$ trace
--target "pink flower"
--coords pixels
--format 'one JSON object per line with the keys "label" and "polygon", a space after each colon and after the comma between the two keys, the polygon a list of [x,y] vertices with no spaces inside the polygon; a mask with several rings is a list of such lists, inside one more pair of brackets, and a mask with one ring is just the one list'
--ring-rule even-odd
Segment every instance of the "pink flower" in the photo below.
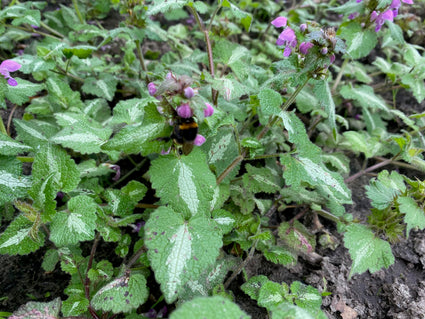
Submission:
{"label": "pink flower", "polygon": [[197,135],[193,143],[193,144],[197,146],[201,146],[206,141],[205,137],[199,134],[197,134]]}
{"label": "pink flower", "polygon": [[193,112],[188,103],[182,103],[176,110],[176,111],[179,117],[184,118],[189,118],[193,116]]}
{"label": "pink flower", "polygon": [[309,49],[313,47],[314,45],[313,43],[307,42],[302,42],[299,47],[301,53],[305,55],[308,53]]}
{"label": "pink flower", "polygon": [[214,108],[208,103],[204,103],[206,104],[206,108],[204,110],[204,115],[205,117],[209,117],[209,116],[213,115],[214,111]]}
{"label": "pink flower", "polygon": [[10,86],[16,86],[18,85],[17,81],[13,78],[11,77],[9,72],[13,72],[18,70],[21,68],[21,64],[11,60],[4,60],[0,65],[0,74],[2,74],[7,81]]}
{"label": "pink flower", "polygon": [[157,90],[155,83],[151,82],[150,82],[147,87],[148,87],[148,89],[149,95],[154,96]]}
{"label": "pink flower", "polygon": [[377,10],[372,12],[370,20],[375,22],[376,23],[375,32],[378,32],[381,28],[383,24],[384,24],[386,20],[393,21],[394,16],[393,15],[393,11],[390,9],[378,14]]}
{"label": "pink flower", "polygon": [[273,25],[277,28],[281,27],[285,27],[287,24],[287,18],[286,18],[282,16],[280,17],[279,17],[273,20],[271,23]]}
{"label": "pink flower", "polygon": [[286,57],[287,57],[291,54],[292,50],[292,48],[295,48],[297,44],[297,41],[294,30],[290,29],[292,28],[287,27],[279,36],[276,43],[278,46],[285,45],[284,54],[282,54]]}
{"label": "pink flower", "polygon": [[194,88],[188,87],[187,86],[184,90],[184,96],[189,99],[193,97],[195,93],[196,92],[192,89]]}

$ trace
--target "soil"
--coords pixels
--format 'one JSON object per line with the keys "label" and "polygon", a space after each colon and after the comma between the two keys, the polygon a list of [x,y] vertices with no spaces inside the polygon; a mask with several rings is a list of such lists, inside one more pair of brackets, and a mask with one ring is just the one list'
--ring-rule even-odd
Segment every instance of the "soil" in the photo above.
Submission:
{"label": "soil", "polygon": [[[425,319],[425,231],[412,231],[408,239],[393,245],[393,252],[395,256],[395,263],[387,269],[381,270],[373,274],[367,273],[356,275],[349,279],[351,260],[347,250],[343,245],[341,235],[337,233],[335,226],[321,219],[322,223],[340,243],[335,250],[318,246],[316,253],[322,257],[318,263],[314,263],[308,258],[300,258],[297,265],[290,269],[269,262],[259,253],[255,254],[246,266],[245,271],[248,277],[264,274],[272,281],[290,283],[297,280],[332,293],[323,299],[323,310],[330,319],[379,318],[412,319]],[[67,298],[63,293],[69,282],[70,277],[58,268],[49,274],[40,267],[46,247],[38,251],[25,256],[16,256],[0,255],[0,311],[12,311],[29,301],[49,301],[59,297],[63,300]],[[353,205],[347,206],[347,210],[360,220],[365,220],[370,211],[370,204],[365,194],[364,185],[368,184],[370,176],[363,176],[349,184],[353,195]],[[253,318],[264,319],[269,317],[265,309],[258,307],[257,303],[239,288],[245,282],[240,274],[229,287],[235,298],[235,302],[248,314]],[[409,94],[399,94],[400,109],[411,115],[414,111],[421,113],[425,108],[425,104],[418,105],[415,99]],[[356,173],[361,167],[360,159],[353,159],[351,175]],[[8,104],[8,109],[0,111],[4,123],[6,123],[12,106]],[[98,248],[98,254],[109,254],[111,247]],[[21,119],[22,109],[18,108],[13,116]],[[3,232],[7,225],[2,223],[0,232]],[[409,175],[413,172],[402,172]],[[283,215],[280,220],[286,219]],[[425,176],[417,176],[423,179]]]}

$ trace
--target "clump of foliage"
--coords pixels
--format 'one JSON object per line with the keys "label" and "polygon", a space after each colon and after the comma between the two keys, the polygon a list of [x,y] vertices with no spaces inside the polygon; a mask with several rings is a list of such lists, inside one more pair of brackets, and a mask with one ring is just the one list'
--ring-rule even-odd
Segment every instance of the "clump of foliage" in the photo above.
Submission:
{"label": "clump of foliage", "polygon": [[[28,254],[40,249],[44,250],[43,269],[48,272],[58,268],[70,275],[65,301],[57,298],[47,303],[29,302],[14,313],[10,318],[59,317],[115,318],[118,313],[130,318],[166,315],[154,303],[162,301],[175,306],[169,318],[243,318],[248,317],[233,301],[229,285],[256,252],[271,262],[288,267],[295,265],[299,256],[313,255],[317,245],[336,245],[323,223],[335,223],[353,260],[350,276],[367,271],[374,272],[395,262],[390,243],[409,236],[411,229],[425,229],[424,200],[425,182],[394,172],[382,171],[366,188],[373,208],[367,221],[356,220],[345,208],[353,202],[348,184],[356,178],[390,164],[424,173],[424,113],[402,111],[397,104],[398,91],[409,92],[420,103],[425,99],[425,59],[422,48],[408,40],[421,25],[412,8],[424,5],[423,1],[350,0],[339,6],[335,1],[300,1],[290,8],[272,0],[252,1],[103,1],[73,1],[71,6],[54,6],[42,1],[14,1],[0,10],[0,48],[0,107],[25,110],[22,118],[0,122],[0,219],[6,230],[0,235],[0,254]],[[320,308],[326,292],[299,282],[276,283],[262,275],[248,278],[241,288],[274,318],[327,318]],[[350,158],[361,156],[374,164],[349,177]],[[113,248],[109,257],[100,260],[95,253],[100,242]],[[120,17],[119,26],[105,26],[110,16]],[[373,50],[380,52],[371,64],[364,63]],[[162,294],[149,297],[157,281]],[[313,216],[314,226],[302,221],[303,215]],[[277,213],[283,221],[271,228]],[[391,130],[391,123],[399,123],[400,131]]]}

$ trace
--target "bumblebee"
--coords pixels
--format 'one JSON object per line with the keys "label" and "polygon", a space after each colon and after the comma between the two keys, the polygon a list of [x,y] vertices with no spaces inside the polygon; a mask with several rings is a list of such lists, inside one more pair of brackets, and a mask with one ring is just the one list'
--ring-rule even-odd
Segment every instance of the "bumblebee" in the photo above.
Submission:
{"label": "bumblebee", "polygon": [[194,146],[194,141],[198,133],[198,124],[193,117],[188,118],[184,118],[177,116],[174,119],[174,124],[173,131],[171,137],[176,144],[182,145],[182,151],[184,155],[188,155],[192,150]]}

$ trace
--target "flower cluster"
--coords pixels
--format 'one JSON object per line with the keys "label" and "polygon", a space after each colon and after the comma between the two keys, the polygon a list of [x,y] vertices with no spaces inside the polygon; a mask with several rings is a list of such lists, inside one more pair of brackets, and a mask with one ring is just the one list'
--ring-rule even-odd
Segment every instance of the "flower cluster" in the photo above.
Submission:
{"label": "flower cluster", "polygon": [[281,33],[278,38],[276,44],[280,46],[285,46],[283,55],[287,58],[291,54],[293,49],[297,46],[297,41],[296,36],[294,30],[289,27],[287,27],[287,18],[282,16],[275,19],[270,23],[276,27],[276,28],[285,27],[285,28]]}
{"label": "flower cluster", "polygon": [[[196,112],[198,108],[203,109],[203,116],[206,117],[213,115],[214,109],[212,105],[208,103],[199,102],[200,99],[195,99],[198,93],[197,89],[192,87],[193,80],[189,77],[185,75],[178,77],[169,72],[162,83],[158,85],[153,82],[148,83],[147,87],[149,95],[156,97],[161,103],[157,110],[163,115],[165,110],[172,108],[171,113],[170,125],[173,126],[175,120],[174,116],[177,116],[182,119],[189,119],[197,117],[195,113],[202,118],[202,113]],[[205,142],[205,137],[199,134],[197,134],[193,142],[194,145],[199,146]],[[201,104],[206,107],[200,106]]]}
{"label": "flower cluster", "polygon": [[10,86],[17,86],[18,84],[16,80],[10,76],[10,72],[13,72],[18,70],[21,68],[21,64],[11,60],[4,60],[0,65],[0,74],[2,74],[7,81]]}
{"label": "flower cluster", "polygon": [[[376,26],[375,28],[375,32],[379,31],[386,20],[391,21],[398,15],[398,11],[401,5],[401,2],[408,4],[413,4],[413,0],[393,0],[389,7],[385,10],[381,12],[379,11],[374,10],[371,14],[370,19],[371,22],[375,22]],[[349,19],[353,19],[356,15],[353,14],[349,16]],[[358,3],[362,2],[362,0],[356,0],[357,4]]]}
{"label": "flower cluster", "polygon": [[[344,46],[340,44],[341,40],[336,37],[335,30],[332,28],[316,30],[309,32],[307,24],[304,23],[299,26],[299,32],[305,36],[306,41],[301,42],[298,47],[298,52],[302,55],[307,55],[312,48],[317,47],[315,52],[323,56],[328,56],[331,64],[335,61],[335,53],[341,53],[340,47]],[[276,27],[286,27],[279,36],[277,41],[277,45],[284,45],[285,47],[283,56],[288,57],[292,52],[297,50],[298,41],[294,30],[287,26],[287,18],[280,16],[270,23]]]}

